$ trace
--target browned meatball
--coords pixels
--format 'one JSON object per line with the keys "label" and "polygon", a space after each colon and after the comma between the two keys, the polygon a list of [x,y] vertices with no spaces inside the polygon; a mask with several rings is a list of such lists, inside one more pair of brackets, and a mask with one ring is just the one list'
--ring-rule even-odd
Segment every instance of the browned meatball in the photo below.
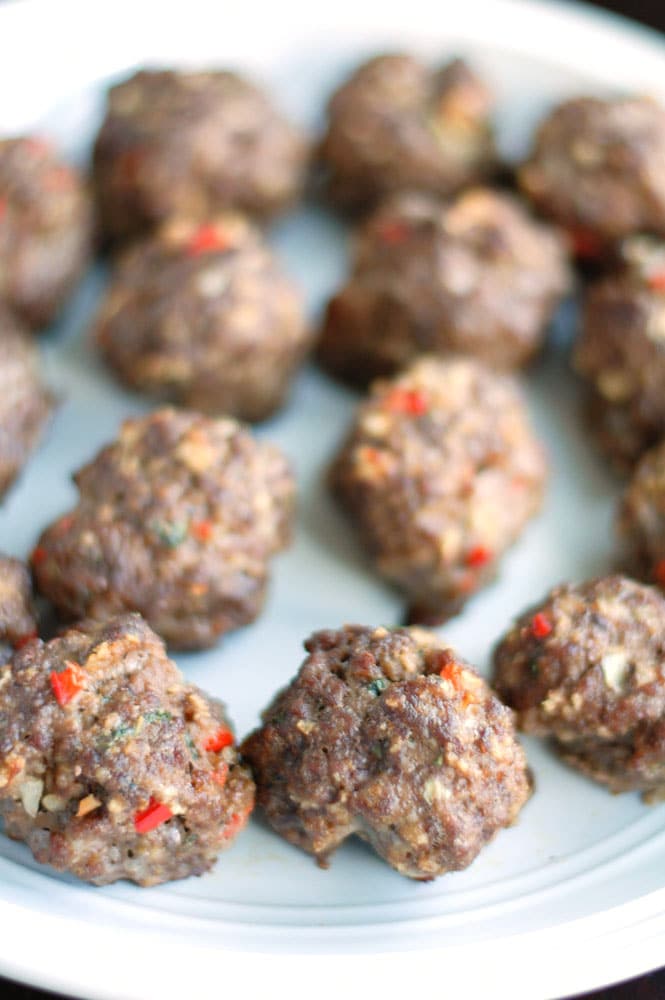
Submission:
{"label": "browned meatball", "polygon": [[630,569],[638,576],[650,582],[655,581],[665,589],[665,440],[644,455],[638,464],[623,495],[619,510],[618,525],[619,534],[625,544]]}
{"label": "browned meatball", "polygon": [[439,70],[432,70],[413,57],[403,54],[379,55],[359,67],[331,98],[328,109],[328,130],[321,147],[321,156],[328,169],[330,195],[342,207],[364,210],[385,195],[409,189],[428,191],[447,197],[465,185],[487,177],[496,168],[496,154],[490,121],[493,100],[487,88],[463,61],[457,59]]}
{"label": "browned meatball", "polygon": [[16,478],[39,441],[52,410],[52,398],[39,377],[37,366],[37,353],[26,332],[11,315],[0,305],[0,496],[4,493]]}
{"label": "browned meatball", "polygon": [[20,648],[37,636],[37,621],[33,600],[31,579],[27,567],[18,559],[0,555],[0,657],[7,658],[11,653],[12,647]]}
{"label": "browned meatball", "polygon": [[352,277],[328,305],[318,350],[322,365],[337,377],[362,385],[374,376],[391,374],[422,353],[473,355],[495,368],[508,369],[526,364],[541,347],[547,325],[558,302],[571,285],[562,241],[555,232],[531,219],[516,199],[487,189],[475,189],[446,207],[427,196],[403,194],[386,203],[360,230]]}
{"label": "browned meatball", "polygon": [[665,175],[662,166],[665,155],[665,109],[649,98],[635,97],[605,100],[593,97],[583,97],[567,101],[554,109],[540,125],[530,157],[519,172],[519,185],[539,210],[570,231],[574,247],[581,257],[604,257],[620,239],[641,230],[665,234]]}
{"label": "browned meatball", "polygon": [[185,221],[168,222],[158,235],[131,248],[121,260],[94,325],[94,335],[106,359],[122,380],[135,388],[164,399],[208,413],[227,413],[253,422],[268,417],[283,404],[293,376],[309,345],[309,334],[305,324],[301,296],[258,233],[239,216],[227,215],[201,226]]}
{"label": "browned meatball", "polygon": [[419,629],[350,627],[315,633],[304,645],[309,654],[292,683],[279,693],[263,714],[263,726],[247,737],[240,749],[254,769],[258,802],[277,833],[313,855],[322,866],[346,837],[355,834],[368,841],[391,866],[407,877],[424,880],[467,867],[499,829],[512,824],[531,793],[524,755],[515,737],[511,713],[499,703],[480,676],[429,632]]}
{"label": "browned meatball", "polygon": [[74,476],[80,495],[78,506],[45,529],[31,557],[37,586],[63,617],[70,620],[89,616],[102,620],[125,610],[137,610],[173,648],[200,648],[212,645],[225,632],[254,620],[262,609],[267,583],[269,558],[289,543],[295,486],[287,461],[277,447],[257,441],[231,418],[212,420],[191,412],[165,409],[124,423],[117,438]]}
{"label": "browned meatball", "polygon": [[47,142],[39,137],[0,140],[0,299],[31,327],[44,327],[53,320],[81,276],[89,257],[91,232],[91,205],[81,177],[72,167],[65,164]]}
{"label": "browned meatball", "polygon": [[300,132],[282,117],[262,90],[232,72],[143,71],[110,89],[107,113],[95,143],[93,158],[95,190],[103,234],[110,240],[122,240],[151,229],[174,214],[204,219],[231,207],[262,218],[284,209],[299,196],[303,183],[308,149]]}
{"label": "browned meatball", "polygon": [[500,697],[517,712],[518,726],[527,733],[553,737],[555,748],[565,761],[615,792],[640,790],[654,798],[665,791],[665,678],[661,667],[665,658],[665,600],[657,590],[621,576],[609,576],[576,586],[567,584],[554,589],[543,601],[523,614],[496,648],[494,684]]}
{"label": "browned meatball", "polygon": [[48,643],[35,639],[0,670],[0,810],[8,836],[25,841],[37,860],[101,886],[125,878],[146,886],[207,871],[245,823],[253,805],[254,786],[248,770],[240,764],[223,706],[186,681],[164,651],[164,646],[139,615],[123,615],[104,624],[76,626]]}
{"label": "browned meatball", "polygon": [[637,237],[625,242],[622,248],[623,267],[620,271],[591,286],[584,305],[581,335],[574,350],[574,364],[577,370],[590,384],[591,427],[600,445],[620,471],[628,470],[644,451],[665,435],[665,267],[665,244],[646,238]]}
{"label": "browned meatball", "polygon": [[404,591],[410,603],[409,621],[436,624],[458,611],[466,600],[496,574],[499,557],[519,536],[529,518],[540,508],[546,475],[544,455],[530,427],[518,390],[510,378],[494,374],[474,361],[457,360],[448,362],[425,358],[394,380],[374,383],[369,399],[359,407],[356,419],[332,469],[332,488],[354,523],[378,573]]}

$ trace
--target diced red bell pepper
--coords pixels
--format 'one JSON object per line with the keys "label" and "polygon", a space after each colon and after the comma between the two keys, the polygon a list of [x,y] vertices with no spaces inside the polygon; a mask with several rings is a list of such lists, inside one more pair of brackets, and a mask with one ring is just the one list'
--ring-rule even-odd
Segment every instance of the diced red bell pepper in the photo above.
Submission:
{"label": "diced red bell pepper", "polygon": [[476,545],[469,550],[465,559],[465,563],[468,567],[475,568],[479,568],[487,564],[492,559],[493,555],[492,551],[488,548],[482,545]]}
{"label": "diced red bell pepper", "polygon": [[420,416],[426,413],[428,408],[428,404],[424,395],[417,390],[410,390],[397,387],[391,390],[386,396],[384,402],[385,408],[394,413],[398,413],[413,416]]}
{"label": "diced red bell pepper", "polygon": [[226,747],[231,746],[234,742],[232,733],[226,727],[220,727],[218,731],[212,736],[208,738],[204,744],[204,750],[207,752],[217,753]]}
{"label": "diced red bell pepper", "polygon": [[146,809],[136,813],[134,817],[134,825],[137,833],[144,834],[149,832],[155,829],[163,823],[172,818],[173,814],[169,807],[155,800],[152,796]]}
{"label": "diced red bell pepper", "polygon": [[214,251],[222,251],[228,249],[230,245],[227,235],[217,226],[209,224],[204,224],[199,227],[190,237],[187,244],[187,253],[191,256],[197,256]]}
{"label": "diced red bell pepper", "polygon": [[85,676],[78,664],[68,661],[66,668],[59,672],[53,670],[50,674],[50,681],[53,692],[59,704],[63,707],[70,702],[85,686]]}
{"label": "diced red bell pepper", "polygon": [[213,534],[214,529],[212,524],[209,520],[193,521],[190,526],[190,533],[198,540],[202,542],[206,542],[210,540]]}
{"label": "diced red bell pepper", "polygon": [[546,638],[553,630],[553,625],[549,618],[545,614],[538,612],[532,617],[530,628],[533,636],[539,639]]}

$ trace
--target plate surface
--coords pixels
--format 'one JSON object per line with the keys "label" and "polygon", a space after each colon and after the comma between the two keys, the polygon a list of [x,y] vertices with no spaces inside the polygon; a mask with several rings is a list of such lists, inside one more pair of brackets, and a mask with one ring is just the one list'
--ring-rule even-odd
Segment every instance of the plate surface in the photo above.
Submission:
{"label": "plate surface", "polygon": [[[36,866],[23,847],[0,837],[0,973],[87,997],[170,998],[221,982],[293,997],[356,995],[360,976],[372,975],[372,989],[401,1000],[421,978],[431,993],[474,996],[488,989],[513,997],[554,996],[590,988],[661,965],[665,938],[665,806],[645,807],[636,795],[613,797],[561,765],[539,741],[525,741],[538,786],[516,829],[501,833],[468,870],[422,886],[399,877],[360,843],[346,844],[325,873],[255,820],[210,875],[145,891],[122,883],[99,891]],[[288,112],[311,128],[318,128],[325,95],[361,57],[383,48],[408,48],[441,61],[451,54],[467,54],[498,92],[501,149],[512,159],[522,154],[535,121],[551,103],[571,94],[628,88],[665,97],[665,48],[656,36],[569,5],[472,0],[451,7],[414,0],[398,10],[387,5],[339,3],[322,10],[287,2],[268,7],[246,2],[230,16],[224,5],[193,0],[183,5],[25,3],[0,9],[0,132],[35,129],[52,135],[74,159],[84,159],[101,112],[107,81],[142,63],[233,65],[267,82]],[[397,623],[402,604],[368,572],[351,532],[325,495],[321,476],[352,414],[354,397],[311,369],[299,379],[289,409],[257,432],[278,442],[293,459],[299,479],[300,509],[295,546],[276,561],[268,607],[258,623],[234,635],[213,651],[177,658],[188,677],[225,700],[240,734],[247,732],[274,691],[292,676],[302,659],[302,640],[314,629],[348,622]],[[545,509],[505,560],[499,578],[441,632],[464,656],[486,670],[489,651],[511,617],[557,582],[606,572],[616,556],[611,523],[618,490],[586,439],[579,416],[578,390],[564,360],[576,313],[570,305],[558,317],[548,353],[524,381],[535,423],[550,453],[552,473]],[[0,510],[0,548],[24,557],[43,526],[75,500],[69,474],[113,436],[121,418],[147,409],[143,401],[118,389],[91,351],[84,334],[105,277],[100,268],[89,275],[59,326],[42,339],[44,370],[63,400],[49,435]],[[346,270],[346,234],[339,221],[310,208],[278,223],[270,237],[305,290],[313,319]]]}

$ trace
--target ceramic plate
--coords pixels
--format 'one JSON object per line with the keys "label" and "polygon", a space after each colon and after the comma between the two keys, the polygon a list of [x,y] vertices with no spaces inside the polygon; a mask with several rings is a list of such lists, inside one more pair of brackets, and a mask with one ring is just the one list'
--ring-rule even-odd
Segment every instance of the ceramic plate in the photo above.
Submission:
{"label": "ceramic plate", "polygon": [[[374,995],[402,1000],[418,985],[432,995],[474,996],[488,990],[512,998],[560,995],[600,985],[662,964],[665,941],[665,807],[646,807],[635,794],[613,797],[558,762],[540,742],[528,740],[527,749],[538,787],[515,829],[501,833],[469,869],[429,884],[414,884],[393,872],[361,843],[347,843],[324,872],[255,819],[210,875],[147,890],[125,884],[93,889],[37,866],[25,848],[0,837],[0,973],[89,998],[169,998],[242,989],[247,995],[355,996],[369,974]],[[657,37],[573,5],[471,0],[453,6],[412,0],[402,5],[338,2],[332,5],[184,3],[59,3],[4,4],[0,12],[0,130],[36,130],[52,135],[72,158],[84,160],[101,113],[105,86],[139,64],[232,65],[266,81],[288,112],[312,129],[319,127],[324,98],[360,58],[384,48],[406,48],[438,60],[466,54],[498,91],[500,144],[507,157],[520,157],[536,120],[549,105],[567,95],[627,89],[665,95],[665,47]],[[296,545],[276,561],[270,597],[263,617],[207,653],[178,657],[188,677],[226,701],[240,735],[248,731],[275,690],[293,676],[303,656],[302,641],[313,629],[350,622],[398,623],[402,604],[367,569],[351,531],[327,498],[321,476],[350,418],[355,398],[312,369],[299,378],[289,409],[258,431],[281,444],[296,464],[301,497]],[[566,346],[575,324],[574,305],[557,318],[549,351],[524,381],[534,420],[551,456],[551,482],[544,510],[503,562],[499,578],[441,631],[460,653],[485,671],[492,644],[515,614],[557,582],[605,572],[615,556],[611,525],[618,489],[589,445],[579,417],[578,389],[566,367]],[[25,557],[43,526],[75,500],[69,474],[113,436],[122,417],[145,410],[144,402],[118,389],[91,351],[84,334],[105,277],[98,269],[89,275],[58,327],[42,338],[44,369],[63,402],[43,446],[0,509],[0,548]],[[306,292],[313,320],[346,271],[347,235],[339,221],[310,208],[278,223],[270,236]]]}

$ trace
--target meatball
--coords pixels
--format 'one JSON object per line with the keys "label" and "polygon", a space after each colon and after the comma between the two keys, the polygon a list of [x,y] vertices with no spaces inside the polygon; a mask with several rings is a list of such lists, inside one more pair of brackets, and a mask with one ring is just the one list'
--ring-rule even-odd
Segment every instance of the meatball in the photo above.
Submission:
{"label": "meatball", "polygon": [[37,636],[37,621],[33,600],[31,579],[27,567],[20,560],[0,554],[0,656],[3,662],[10,656],[13,647],[20,648]]}
{"label": "meatball", "polygon": [[567,101],[555,108],[540,125],[530,157],[518,172],[519,184],[538,209],[570,231],[574,247],[580,257],[604,257],[624,237],[641,230],[665,234],[665,176],[662,165],[665,155],[665,109],[649,98],[635,97],[605,100],[593,97],[583,97]]}
{"label": "meatball", "polygon": [[65,164],[47,142],[40,138],[0,139],[0,300],[13,311],[30,327],[39,328],[51,323],[81,276],[89,258],[92,222],[90,201],[82,179],[75,169]]}
{"label": "meatball", "polygon": [[267,95],[253,84],[232,72],[141,71],[109,90],[107,113],[93,148],[93,176],[103,236],[112,241],[124,240],[151,229],[174,214],[204,218],[233,207],[263,218],[284,209],[297,198],[303,185],[308,151],[302,134],[274,108]]}
{"label": "meatball", "polygon": [[254,785],[247,768],[240,764],[224,706],[185,680],[165,652],[164,644],[138,615],[128,614],[102,624],[80,624],[47,643],[37,640],[22,648],[1,670],[0,701],[0,811],[8,836],[25,841],[37,860],[100,886],[123,878],[147,886],[207,871],[245,823],[253,805]]}
{"label": "meatball", "polygon": [[500,828],[511,825],[530,795],[530,784],[523,751],[515,737],[511,712],[500,704],[480,676],[430,633],[420,629],[396,629],[347,626],[343,629],[317,632],[305,644],[308,655],[292,683],[279,693],[263,714],[263,725],[243,741],[241,751],[253,766],[257,788],[257,801],[275,830],[287,840],[314,855],[322,866],[347,837],[354,834],[368,841],[384,860],[404,876],[424,880],[467,867]]}
{"label": "meatball", "polygon": [[665,398],[662,388],[665,383],[665,244],[641,236],[625,241],[622,249],[623,267],[616,273],[594,284],[588,292],[583,310],[582,331],[574,352],[574,366],[590,384],[590,422],[597,440],[619,471],[627,471],[645,450],[665,435]]}
{"label": "meatball", "polygon": [[617,525],[619,534],[625,544],[629,566],[635,575],[649,582],[657,582],[661,587],[665,587],[665,440],[644,455],[637,466],[621,500]]}
{"label": "meatball", "polygon": [[353,274],[328,306],[318,350],[320,361],[333,375],[360,385],[379,375],[390,375],[422,353],[473,355],[499,370],[525,365],[541,347],[547,325],[558,302],[570,287],[570,277],[560,236],[530,218],[519,203],[508,195],[477,188],[446,207],[425,195],[402,194],[389,201],[361,228]]}
{"label": "meatball", "polygon": [[540,508],[546,475],[544,455],[532,432],[518,390],[510,378],[495,374],[469,360],[441,361],[425,357],[394,380],[374,383],[369,399],[359,407],[356,419],[331,471],[331,487],[358,530],[378,573],[405,593],[410,603],[409,621],[435,625],[457,612],[472,593],[494,577],[501,554],[516,540],[530,517]]}
{"label": "meatball", "polygon": [[557,751],[566,762],[616,792],[639,790],[654,799],[665,791],[665,677],[661,669],[665,653],[665,599],[656,589],[615,574],[576,586],[566,584],[554,589],[543,602],[524,613],[496,647],[494,685],[500,697],[517,712],[518,727],[527,733],[552,737]]}
{"label": "meatball", "polygon": [[286,546],[290,539],[295,484],[286,460],[277,447],[256,441],[231,418],[212,420],[191,412],[165,409],[124,423],[118,437],[73,477],[80,494],[78,506],[45,529],[31,558],[37,585],[65,620],[90,617],[102,620],[123,611],[137,610],[173,648],[202,648],[212,645],[221,634],[254,620],[261,610],[266,591],[269,557]]}
{"label": "meatball", "polygon": [[53,404],[52,397],[41,381],[37,368],[37,353],[26,332],[14,318],[0,305],[0,497],[9,488],[25,464],[40,439],[51,413]]}
{"label": "meatball", "polygon": [[106,359],[122,380],[137,389],[204,412],[227,413],[251,421],[267,418],[284,403],[290,382],[310,343],[300,294],[282,270],[268,246],[241,217],[228,215],[203,225],[182,221],[168,222],[158,235],[136,245],[125,254],[102,304],[94,328],[94,335]]}
{"label": "meatball", "polygon": [[447,197],[465,185],[483,179],[496,169],[496,154],[490,121],[493,99],[487,88],[462,60],[455,60],[439,70],[432,70],[413,57],[403,54],[379,55],[359,67],[331,98],[328,109],[328,130],[321,146],[321,157],[328,170],[330,195],[340,206],[351,209],[365,209],[383,196],[408,189],[429,191]]}

